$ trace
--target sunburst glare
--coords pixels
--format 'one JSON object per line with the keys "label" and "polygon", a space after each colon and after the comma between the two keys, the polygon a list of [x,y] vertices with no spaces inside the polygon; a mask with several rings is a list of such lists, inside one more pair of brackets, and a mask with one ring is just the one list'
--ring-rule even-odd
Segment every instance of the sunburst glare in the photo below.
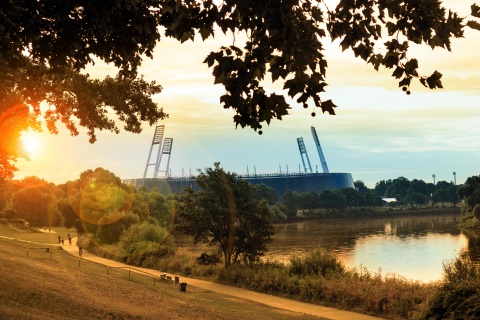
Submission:
{"label": "sunburst glare", "polygon": [[30,131],[23,133],[21,138],[23,147],[26,152],[31,156],[36,154],[40,152],[42,143],[38,133],[32,132],[33,131]]}

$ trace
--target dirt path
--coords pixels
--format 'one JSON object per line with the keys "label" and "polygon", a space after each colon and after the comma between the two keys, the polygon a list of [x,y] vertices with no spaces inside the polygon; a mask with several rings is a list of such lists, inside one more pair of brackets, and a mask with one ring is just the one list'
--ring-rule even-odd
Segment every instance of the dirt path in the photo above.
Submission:
{"label": "dirt path", "polygon": [[[240,288],[220,284],[212,282],[181,276],[180,282],[187,282],[187,294],[188,292],[188,286],[193,286],[201,289],[261,303],[273,307],[300,313],[312,315],[333,320],[379,320],[380,318],[343,310],[305,303],[297,301],[252,291]],[[133,268],[132,266],[119,262],[99,257],[87,252],[84,249],[82,257],[84,259],[108,266],[115,267],[128,267]],[[163,273],[157,270],[138,267],[133,267],[145,273],[158,277]],[[63,246],[63,249],[73,255],[78,256],[78,247],[72,244]],[[72,238],[72,243],[76,243],[77,238]],[[173,279],[176,275],[170,275]]]}

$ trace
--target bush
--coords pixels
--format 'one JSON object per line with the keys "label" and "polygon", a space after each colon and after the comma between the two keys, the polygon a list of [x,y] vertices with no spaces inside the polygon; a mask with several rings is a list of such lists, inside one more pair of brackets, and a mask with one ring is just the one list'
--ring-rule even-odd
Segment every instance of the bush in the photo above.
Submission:
{"label": "bush", "polygon": [[176,248],[173,237],[165,229],[160,226],[151,224],[147,222],[133,225],[127,230],[123,232],[120,238],[121,254],[121,260],[130,264],[146,267],[155,267],[158,263],[159,259],[175,254]]}
{"label": "bush", "polygon": [[480,221],[480,204],[476,204],[472,211],[473,214],[477,219],[478,220]]}
{"label": "bush", "polygon": [[8,219],[12,219],[16,218],[17,214],[15,210],[12,209],[8,209],[4,211],[4,217]]}
{"label": "bush", "polygon": [[424,319],[480,319],[480,306],[478,302],[480,299],[480,267],[470,257],[466,252],[453,261],[444,265],[445,276],[442,284],[429,303],[423,316]]}
{"label": "bush", "polygon": [[96,234],[97,239],[102,243],[106,244],[110,244],[118,242],[122,233],[130,227],[140,221],[139,216],[131,212],[114,211],[109,213],[103,217],[99,219]]}
{"label": "bush", "polygon": [[316,275],[320,275],[324,277],[328,275],[336,274],[344,272],[344,267],[337,259],[334,255],[329,253],[324,250],[320,249],[315,249],[311,254],[304,257],[299,257],[295,256],[290,259],[290,273],[301,276]]}
{"label": "bush", "polygon": [[203,252],[200,256],[196,258],[196,260],[199,264],[204,265],[215,265],[221,261],[222,256],[221,254],[217,252],[213,252],[210,254]]}

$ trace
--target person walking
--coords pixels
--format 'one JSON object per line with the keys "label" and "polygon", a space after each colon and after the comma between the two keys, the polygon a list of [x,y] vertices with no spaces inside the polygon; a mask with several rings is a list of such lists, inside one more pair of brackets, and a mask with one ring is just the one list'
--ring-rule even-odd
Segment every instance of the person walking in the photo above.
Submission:
{"label": "person walking", "polygon": [[69,245],[71,245],[72,241],[72,239],[69,233],[68,236]]}
{"label": "person walking", "polygon": [[79,256],[82,257],[83,251],[82,247],[79,247]]}

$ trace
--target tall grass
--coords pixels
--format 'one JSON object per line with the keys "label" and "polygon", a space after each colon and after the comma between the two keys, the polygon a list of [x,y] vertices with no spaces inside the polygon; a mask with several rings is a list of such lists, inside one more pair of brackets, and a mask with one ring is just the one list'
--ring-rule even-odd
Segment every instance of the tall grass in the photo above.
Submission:
{"label": "tall grass", "polygon": [[[172,255],[163,255],[158,252],[153,255],[156,259],[133,259],[138,256],[138,252],[129,256],[128,262],[135,265],[153,268],[161,271],[211,280],[256,291],[312,303],[320,304],[379,316],[390,319],[421,319],[429,305],[432,298],[440,285],[435,283],[427,284],[408,280],[402,277],[391,275],[384,276],[379,272],[371,272],[365,268],[347,269],[339,262],[335,256],[321,249],[314,250],[309,255],[302,257],[292,257],[289,264],[272,261],[258,262],[250,265],[234,264],[225,269],[221,263],[207,265],[197,260],[198,256],[186,249],[180,248]],[[147,245],[141,241],[136,243],[135,248],[142,252],[152,252]]]}
{"label": "tall grass", "polygon": [[445,273],[444,278],[440,286],[428,303],[423,314],[418,318],[427,319],[480,319],[480,285],[480,267],[471,256],[472,253],[463,253],[451,262],[444,264],[444,269]]}
{"label": "tall grass", "polygon": [[262,292],[313,303],[319,303],[331,306],[380,316],[391,319],[407,319],[414,318],[420,311],[430,292],[436,287],[432,284],[423,284],[395,276],[383,276],[379,273],[372,273],[363,268],[346,270],[335,257],[321,250],[315,250],[307,257],[293,257],[289,266],[282,264],[268,261],[251,266],[239,265],[233,265],[226,269],[222,269],[218,277],[220,282]]}

